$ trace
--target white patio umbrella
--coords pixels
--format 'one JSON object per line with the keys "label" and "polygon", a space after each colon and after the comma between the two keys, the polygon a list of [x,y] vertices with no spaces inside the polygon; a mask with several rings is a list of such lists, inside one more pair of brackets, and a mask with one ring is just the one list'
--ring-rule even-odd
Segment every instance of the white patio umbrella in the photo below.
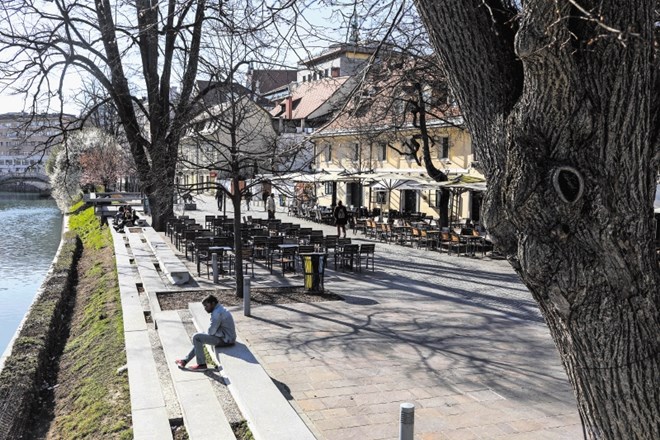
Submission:
{"label": "white patio umbrella", "polygon": [[[429,182],[429,179],[421,176],[394,172],[374,172],[370,177],[373,182],[371,188],[384,189],[388,191],[388,211],[390,204],[390,195],[393,190],[404,190],[406,189],[419,190],[418,185]],[[379,218],[382,222],[382,204],[380,205],[381,211]]]}

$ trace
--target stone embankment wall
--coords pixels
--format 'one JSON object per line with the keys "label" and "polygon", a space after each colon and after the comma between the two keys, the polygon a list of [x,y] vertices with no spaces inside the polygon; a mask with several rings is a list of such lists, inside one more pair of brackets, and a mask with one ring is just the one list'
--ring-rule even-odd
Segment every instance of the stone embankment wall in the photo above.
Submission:
{"label": "stone embankment wall", "polygon": [[48,375],[53,366],[53,359],[57,359],[61,348],[62,335],[68,330],[69,316],[77,278],[77,262],[81,254],[82,246],[80,238],[72,232],[67,232],[63,238],[64,242],[50,273],[42,285],[39,296],[35,299],[19,333],[14,341],[12,353],[6,360],[4,368],[0,373],[0,440],[18,439],[22,437],[29,423],[34,408],[39,402],[40,394],[47,381]]}

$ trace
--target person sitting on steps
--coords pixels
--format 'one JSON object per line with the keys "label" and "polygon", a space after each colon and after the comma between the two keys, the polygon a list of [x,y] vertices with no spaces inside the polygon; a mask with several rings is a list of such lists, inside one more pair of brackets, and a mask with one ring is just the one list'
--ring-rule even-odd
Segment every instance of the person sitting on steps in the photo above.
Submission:
{"label": "person sitting on steps", "polygon": [[193,346],[188,355],[181,359],[177,359],[175,362],[180,369],[186,369],[186,364],[195,356],[197,364],[187,369],[193,371],[204,371],[208,369],[205,358],[204,345],[208,344],[220,347],[231,346],[235,344],[236,338],[236,332],[233,317],[229,311],[219,304],[218,299],[213,295],[208,295],[202,302],[204,308],[207,313],[211,314],[209,327],[207,333],[197,333],[193,335]]}

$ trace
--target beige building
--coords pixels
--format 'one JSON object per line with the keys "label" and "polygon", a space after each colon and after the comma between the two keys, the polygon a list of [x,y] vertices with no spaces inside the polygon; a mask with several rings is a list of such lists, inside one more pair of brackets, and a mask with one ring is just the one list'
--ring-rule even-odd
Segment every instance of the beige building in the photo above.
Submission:
{"label": "beige building", "polygon": [[[441,186],[428,174],[424,152],[424,134],[427,133],[431,166],[444,174],[451,180],[459,178],[464,181],[483,182],[483,176],[472,165],[475,160],[471,139],[459,110],[439,82],[432,86],[415,84],[415,78],[399,61],[397,69],[391,69],[387,63],[372,68],[376,73],[357,91],[342,113],[322,129],[314,132],[313,139],[315,146],[315,170],[328,173],[326,181],[317,192],[319,204],[331,206],[341,199],[347,206],[373,208],[402,213],[423,213],[434,218],[440,217]],[[479,220],[482,186],[463,187],[452,185],[449,209],[450,221],[457,222],[463,219]],[[419,69],[423,77],[428,71]],[[425,105],[419,105],[421,96]],[[420,116],[421,112],[425,117],[422,123]]]}
{"label": "beige building", "polygon": [[[319,204],[330,206],[341,200],[349,206],[364,206],[370,209],[379,208],[401,212],[420,212],[436,218],[440,215],[440,188],[435,188],[431,185],[415,185],[425,181],[431,181],[421,158],[422,152],[412,153],[406,142],[419,131],[412,126],[395,134],[386,132],[372,138],[365,132],[329,129],[315,134],[316,154],[315,168],[338,178],[326,181],[317,192]],[[471,166],[474,159],[470,135],[462,126],[462,118],[455,117],[452,124],[435,120],[428,128],[434,140],[430,151],[433,164],[451,179],[464,175],[474,176],[478,181],[484,177]],[[471,218],[477,220],[481,197],[478,191],[465,191],[452,199],[452,220],[456,221],[463,218]],[[409,176],[411,182],[405,182]],[[386,178],[379,179],[379,174]],[[402,175],[396,180],[395,175]]]}
{"label": "beige building", "polygon": [[219,97],[216,102],[202,109],[192,122],[190,130],[180,144],[179,158],[177,177],[179,185],[189,191],[201,192],[215,189],[218,182],[229,188],[228,180],[234,173],[238,173],[242,180],[251,179],[262,162],[272,163],[277,160],[281,160],[284,154],[277,154],[276,135],[270,114],[254,101],[240,88],[238,92],[230,91]]}

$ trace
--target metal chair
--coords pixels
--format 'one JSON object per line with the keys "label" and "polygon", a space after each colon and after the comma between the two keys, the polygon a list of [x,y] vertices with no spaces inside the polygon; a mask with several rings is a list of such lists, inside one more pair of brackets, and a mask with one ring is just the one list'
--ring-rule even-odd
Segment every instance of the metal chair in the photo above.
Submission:
{"label": "metal chair", "polygon": [[372,272],[375,271],[375,265],[374,261],[375,253],[375,244],[371,243],[367,244],[361,244],[358,257],[358,268],[360,272],[362,269],[362,262],[364,258],[365,263],[365,267],[368,271],[369,261],[371,261],[372,268]]}
{"label": "metal chair", "polygon": [[[242,262],[245,266],[244,274],[248,273],[248,269],[251,265],[251,277],[254,278],[254,251],[252,247],[243,247],[240,253]],[[232,270],[235,266],[237,262],[237,256],[235,252],[229,255],[229,275],[232,276]]]}
{"label": "metal chair", "polygon": [[355,264],[359,262],[359,244],[348,244],[344,245],[341,251],[341,266],[344,271],[349,267],[352,271],[356,268]]}

